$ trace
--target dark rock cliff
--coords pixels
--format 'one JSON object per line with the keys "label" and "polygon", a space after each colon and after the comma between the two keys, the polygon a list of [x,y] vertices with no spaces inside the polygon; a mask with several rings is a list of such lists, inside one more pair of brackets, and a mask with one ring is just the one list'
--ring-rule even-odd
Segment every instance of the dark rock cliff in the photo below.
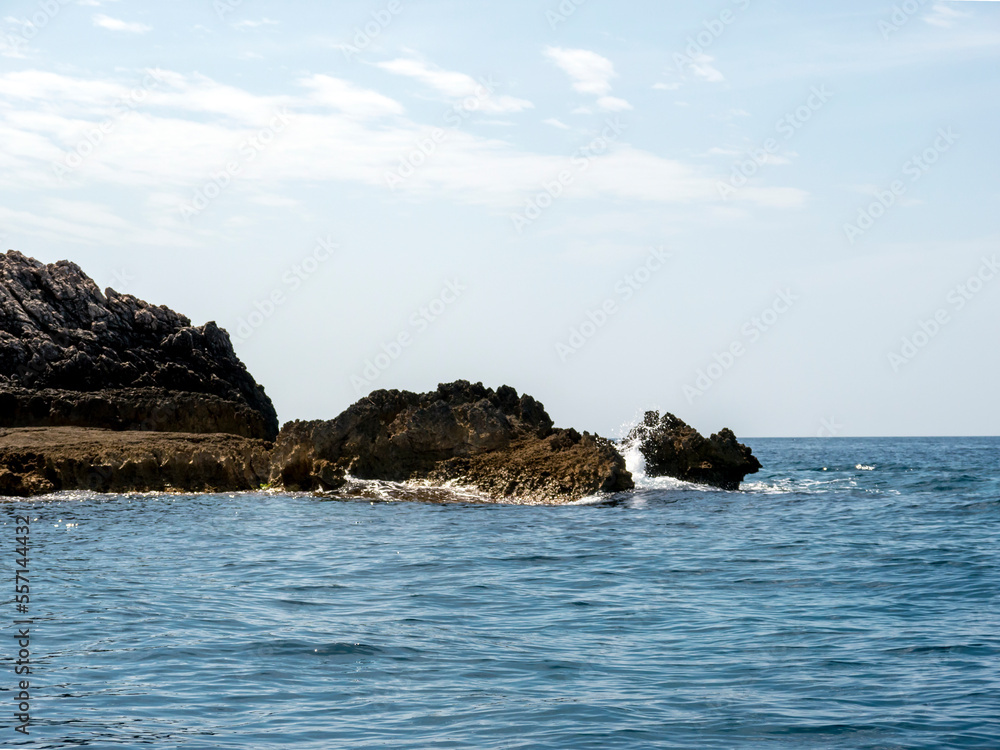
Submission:
{"label": "dark rock cliff", "polygon": [[195,327],[188,318],[162,306],[151,305],[135,297],[108,289],[103,293],[76,264],[66,261],[46,265],[13,251],[0,255],[0,427],[69,425],[100,428],[232,434],[274,440],[279,428],[273,404],[236,356],[228,335],[213,322]]}

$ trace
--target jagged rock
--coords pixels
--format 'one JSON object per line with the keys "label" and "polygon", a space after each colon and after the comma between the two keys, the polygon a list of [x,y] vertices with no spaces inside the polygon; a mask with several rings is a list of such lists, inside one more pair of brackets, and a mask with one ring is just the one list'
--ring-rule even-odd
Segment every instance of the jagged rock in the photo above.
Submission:
{"label": "jagged rock", "polygon": [[665,413],[661,419],[658,411],[650,411],[645,414],[643,421],[633,429],[625,439],[626,444],[636,444],[645,460],[646,476],[669,476],[686,481],[710,485],[729,490],[737,490],[745,475],[757,472],[762,466],[748,446],[738,443],[733,431],[726,428],[706,439],[694,429],[672,414]]}
{"label": "jagged rock", "polygon": [[557,430],[540,402],[505,385],[495,391],[466,381],[457,381],[425,394],[380,389],[358,402],[332,421],[289,422],[281,429],[273,454],[271,480],[290,489],[332,489],[342,484],[346,473],[358,479],[451,481],[472,486],[496,500],[574,500],[599,491],[613,492],[634,487],[623,458],[607,440],[572,430]]}
{"label": "jagged rock", "polygon": [[270,400],[236,356],[227,333],[212,322],[193,328],[188,317],[108,288],[103,295],[94,282],[75,264],[64,260],[48,266],[12,250],[0,256],[0,427],[67,425],[162,431],[221,432],[273,440],[278,432],[277,416]]}
{"label": "jagged rock", "polygon": [[214,492],[257,489],[266,481],[270,467],[269,442],[227,434],[150,433],[71,427],[31,427],[0,430],[0,495],[29,496],[64,490],[91,490],[101,492],[159,491]]}

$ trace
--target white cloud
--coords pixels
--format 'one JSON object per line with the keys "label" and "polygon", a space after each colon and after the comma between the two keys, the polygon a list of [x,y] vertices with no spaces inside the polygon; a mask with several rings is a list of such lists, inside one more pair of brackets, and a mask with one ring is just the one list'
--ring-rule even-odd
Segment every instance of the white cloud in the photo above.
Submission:
{"label": "white cloud", "polygon": [[0,37],[0,56],[10,58],[23,59],[25,56],[21,50],[21,44],[13,43]]}
{"label": "white cloud", "polygon": [[611,96],[605,96],[597,99],[597,106],[604,111],[613,112],[629,110],[633,109],[632,105],[627,101],[623,99]]}
{"label": "white cloud", "polygon": [[93,16],[93,25],[105,29],[129,33],[142,34],[152,30],[152,27],[142,23],[136,22],[128,22],[101,14]]}
{"label": "white cloud", "polygon": [[366,118],[402,114],[404,110],[403,106],[394,100],[376,92],[358,87],[346,81],[328,76],[319,74],[300,79],[299,84],[312,90],[309,101],[313,104],[330,107],[345,113]]}
{"label": "white cloud", "polygon": [[664,83],[660,82],[655,84],[651,87],[655,90],[661,90],[672,91],[677,90],[681,88],[681,83]]}
{"label": "white cloud", "polygon": [[611,90],[611,79],[616,76],[613,63],[608,59],[589,50],[548,47],[545,51],[546,56],[550,59],[571,78],[573,89],[580,93],[602,96],[609,94]]}
{"label": "white cloud", "polygon": [[621,111],[632,109],[632,105],[623,99],[611,96],[611,79],[617,76],[612,61],[592,51],[581,49],[568,49],[548,46],[545,51],[546,56],[570,77],[573,89],[579,93],[598,96],[597,105],[602,111]]}
{"label": "white cloud", "polygon": [[692,72],[697,76],[708,82],[721,82],[725,81],[724,75],[717,69],[713,65],[715,58],[703,53],[699,53],[691,58],[690,67]]}
{"label": "white cloud", "polygon": [[548,118],[543,121],[543,123],[557,128],[566,130],[570,129],[570,127],[556,118]]}
{"label": "white cloud", "polygon": [[234,24],[234,27],[238,29],[259,28],[259,27],[279,25],[278,21],[271,19],[265,17],[258,21],[248,20],[244,20]]}
{"label": "white cloud", "polygon": [[269,207],[293,207],[299,205],[299,202],[293,199],[278,195],[263,193],[249,198],[252,202]]}
{"label": "white cloud", "polygon": [[[50,238],[71,236],[100,245],[152,242],[168,245],[198,244],[210,230],[184,224],[177,208],[230,162],[239,161],[242,169],[213,209],[223,223],[236,206],[244,214],[246,204],[291,208],[295,189],[328,181],[388,190],[385,177],[427,132],[431,123],[409,120],[400,104],[378,92],[326,75],[303,76],[285,96],[260,95],[201,76],[160,71],[162,81],[133,116],[119,124],[79,168],[60,183],[52,167],[107,115],[109,106],[133,87],[135,82],[80,78],[31,70],[0,75],[0,139],[8,147],[0,151],[0,189],[37,195],[37,207],[26,212],[0,208],[0,220],[10,228]],[[508,212],[519,206],[546,181],[572,166],[572,154],[532,152],[503,141],[455,128],[441,147],[398,190],[411,199],[442,198]],[[718,171],[668,158],[618,142],[593,160],[567,193],[567,201],[576,198],[712,205],[719,201],[716,185]],[[800,189],[745,187],[735,202],[784,208],[801,205],[806,196]],[[127,226],[119,224],[114,211],[63,202],[83,193],[141,206]],[[288,125],[250,160],[241,158],[241,147],[262,131],[282,108],[289,112]],[[566,126],[550,117],[552,127]]]}
{"label": "white cloud", "polygon": [[928,23],[939,27],[948,28],[961,18],[967,17],[971,14],[959,11],[946,2],[936,2],[932,7],[930,12],[923,18]]}
{"label": "white cloud", "polygon": [[478,81],[467,74],[444,70],[414,58],[400,58],[390,61],[378,63],[378,67],[392,74],[406,76],[420,81],[450,101],[458,102],[470,97],[477,99],[477,109],[483,112],[495,114],[520,112],[534,107],[532,102],[506,95],[499,96],[489,92],[495,89],[495,84],[490,81]]}

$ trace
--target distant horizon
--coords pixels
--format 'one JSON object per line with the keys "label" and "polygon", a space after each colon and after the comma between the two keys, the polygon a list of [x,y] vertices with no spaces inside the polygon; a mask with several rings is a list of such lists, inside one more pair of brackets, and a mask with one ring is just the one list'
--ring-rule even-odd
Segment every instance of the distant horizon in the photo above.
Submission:
{"label": "distant horizon", "polygon": [[851,0],[833,7],[724,0],[718,5],[635,3],[626,10],[587,0],[464,4],[345,0],[332,9],[270,0],[183,0],[165,7],[110,0],[13,0],[0,23],[0,126],[4,136],[0,244],[46,262],[71,259],[100,285],[172,308],[198,324],[212,320],[231,334],[236,352],[288,421],[335,415],[373,389],[422,391],[455,378],[512,386],[543,401],[556,423],[612,435],[628,417],[650,409],[670,410],[698,429],[775,436],[994,436],[1000,429],[1000,348],[995,346],[1000,309],[1000,189],[988,164],[999,164],[1000,2],[960,0],[878,5]]}

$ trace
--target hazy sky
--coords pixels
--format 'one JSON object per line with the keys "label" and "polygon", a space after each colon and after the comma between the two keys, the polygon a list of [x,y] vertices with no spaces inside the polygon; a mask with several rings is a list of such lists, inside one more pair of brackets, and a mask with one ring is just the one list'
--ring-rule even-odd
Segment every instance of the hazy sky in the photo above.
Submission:
{"label": "hazy sky", "polygon": [[274,400],[280,418],[328,418],[376,387],[426,390],[458,378],[517,388],[542,400],[558,424],[612,434],[644,408],[669,409],[705,432],[730,425],[740,436],[998,434],[1000,271],[1000,138],[1000,2],[976,1],[837,2],[540,0],[245,1],[17,0],[5,3],[0,50],[0,236],[4,245],[45,261],[74,259],[99,283],[227,328],[241,358]]}

